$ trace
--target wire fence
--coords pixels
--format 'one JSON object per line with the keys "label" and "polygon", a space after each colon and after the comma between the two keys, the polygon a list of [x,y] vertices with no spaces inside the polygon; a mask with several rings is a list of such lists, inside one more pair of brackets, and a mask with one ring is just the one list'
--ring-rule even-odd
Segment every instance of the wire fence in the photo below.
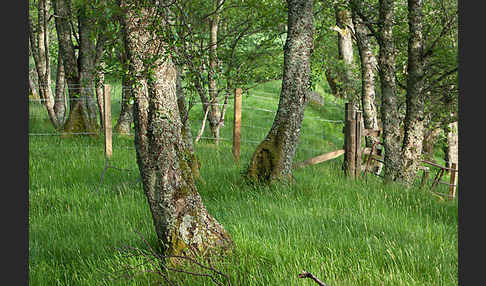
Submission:
{"label": "wire fence", "polygon": [[[301,134],[295,157],[296,162],[328,152],[343,148],[344,140],[342,135],[342,129],[344,126],[344,106],[342,105],[329,103],[322,106],[308,104],[305,113],[300,132]],[[252,150],[265,139],[273,123],[278,108],[279,94],[250,91],[243,95],[242,103],[241,128],[241,141],[242,148],[246,146]],[[220,128],[220,141],[232,142],[233,126],[233,109],[234,95],[231,95],[228,101],[228,106],[226,112],[224,125]],[[197,108],[191,108],[190,115],[193,139],[197,135],[203,116],[201,101],[196,101],[191,104]],[[212,135],[209,127],[206,125],[203,135],[199,138],[209,140],[217,140]],[[216,103],[217,107],[221,109],[222,103]]]}
{"label": "wire fence", "polygon": [[[66,155],[84,153],[95,156],[102,167],[105,153],[103,143],[105,138],[101,124],[98,132],[64,132],[55,128],[49,117],[46,106],[48,102],[54,104],[62,101],[65,111],[65,118],[69,115],[70,108],[76,101],[87,100],[83,98],[71,98],[67,97],[58,100],[50,99],[29,98],[28,136],[37,143],[33,147],[28,149],[31,155],[38,156],[52,152],[62,152]],[[343,103],[327,102],[321,106],[313,103],[307,103],[301,128],[299,141],[293,163],[298,163],[317,156],[340,149],[344,149],[344,136],[343,132],[345,108]],[[241,130],[241,162],[248,162],[256,148],[266,137],[272,126],[278,108],[279,98],[279,92],[271,93],[250,90],[244,93],[242,97]],[[203,105],[217,107],[220,111],[225,110],[224,124],[220,127],[219,144],[231,145],[233,140],[234,98],[234,92],[224,91],[217,102],[203,103],[198,96],[190,95],[186,96],[186,102],[193,140],[199,135],[204,117]],[[133,127],[132,122],[131,132],[123,136],[113,135],[113,168],[122,171],[137,173]],[[115,85],[110,87],[111,101],[111,125],[115,126],[124,103],[123,94],[125,87]],[[201,141],[212,143],[217,139],[213,137],[208,121],[200,137]],[[94,141],[90,141],[82,136],[75,140],[71,140],[69,144],[63,144],[61,137],[66,135],[96,135]],[[99,104],[94,92],[90,104]],[[435,176],[438,171],[431,169],[431,175]],[[98,108],[96,116],[99,123],[100,115]],[[133,99],[126,99],[132,104]],[[226,149],[231,153],[231,148]]]}
{"label": "wire fence", "polygon": [[[344,142],[342,134],[342,129],[344,125],[344,105],[335,103],[327,103],[322,106],[308,104],[302,124],[300,137],[294,161],[302,161],[309,158],[338,149],[342,149]],[[279,93],[251,91],[244,92],[243,99],[241,126],[241,142],[242,152],[247,152],[247,159],[258,144],[263,141],[272,126],[278,106],[279,98]],[[29,137],[41,137],[71,135],[96,135],[103,137],[102,127],[98,132],[63,132],[55,129],[50,120],[45,105],[47,99],[29,99]],[[211,106],[217,107],[220,112],[226,107],[224,121],[220,129],[220,142],[232,143],[233,137],[233,115],[234,91],[222,90],[218,102],[205,103]],[[196,138],[201,128],[204,116],[203,103],[198,96],[188,95],[186,99],[186,104],[189,109],[188,119],[191,125],[191,132],[193,139]],[[118,119],[123,101],[122,93],[126,87],[118,85],[111,86],[112,125],[114,126]],[[213,137],[207,121],[200,137],[201,141],[213,142],[217,139]],[[68,116],[71,102],[85,99],[66,97],[63,101],[65,108],[65,116]],[[134,149],[134,145],[128,145],[118,146],[115,139],[112,146],[115,154],[120,147],[120,150]],[[97,100],[93,91],[93,101],[96,105]],[[133,135],[133,122],[130,135]],[[99,111],[97,115],[98,121],[100,117]],[[104,152],[100,145],[100,152]]]}

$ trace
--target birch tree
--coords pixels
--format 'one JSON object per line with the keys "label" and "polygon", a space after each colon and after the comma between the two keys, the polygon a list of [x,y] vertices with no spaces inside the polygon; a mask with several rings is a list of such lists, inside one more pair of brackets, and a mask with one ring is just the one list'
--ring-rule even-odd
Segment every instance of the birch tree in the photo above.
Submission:
{"label": "birch tree", "polygon": [[422,144],[424,136],[424,96],[423,92],[424,82],[423,43],[423,12],[422,8],[423,0],[408,0],[408,22],[409,28],[407,78],[406,112],[404,125],[404,140],[402,148],[401,165],[400,169],[396,179],[410,186],[414,182],[418,169],[421,164]]}
{"label": "birch tree", "polygon": [[307,100],[307,95],[310,90],[310,58],[313,46],[313,33],[314,29],[313,18],[313,0],[288,0],[287,37],[284,48],[284,62],[282,86],[277,113],[271,128],[265,139],[258,145],[252,157],[247,174],[250,179],[267,182],[277,179],[290,179],[293,160],[300,135],[302,121]]}
{"label": "birch tree", "polygon": [[58,61],[58,73],[61,77],[57,83],[56,88],[60,90],[55,97],[51,89],[51,59],[49,49],[50,42],[49,27],[49,22],[51,6],[49,0],[39,0],[37,3],[37,22],[35,25],[29,10],[28,25],[29,41],[30,51],[33,57],[38,77],[38,85],[39,95],[47,111],[48,116],[51,122],[56,129],[61,129],[64,122],[64,102],[63,98],[64,94],[61,92],[61,86],[65,83],[62,79],[62,73],[63,65],[62,61]]}
{"label": "birch tree", "polygon": [[393,21],[395,2],[394,0],[379,0],[379,20],[380,26],[377,34],[377,38],[379,45],[379,56],[378,60],[379,66],[379,72],[382,96],[381,115],[383,127],[383,140],[385,150],[384,161],[384,174],[385,182],[390,182],[395,180],[400,169],[401,146],[402,138],[400,130],[400,125],[401,121],[398,106],[398,100],[395,73],[395,48],[393,34]]}
{"label": "birch tree", "polygon": [[197,190],[189,161],[188,148],[184,143],[182,133],[182,124],[176,97],[177,70],[167,50],[167,43],[161,40],[158,30],[165,27],[164,15],[170,1],[133,1],[121,0],[123,12],[124,38],[129,60],[129,73],[132,79],[132,93],[135,99],[134,106],[135,141],[137,161],[142,179],[144,191],[151,211],[156,233],[166,255],[178,255],[197,256],[228,249],[233,245],[230,236],[220,223],[208,213]]}
{"label": "birch tree", "polygon": [[[103,31],[96,26],[96,21],[86,2],[76,3],[78,5],[74,11],[71,6],[71,1],[63,0],[53,1],[56,15],[55,19],[59,45],[59,51],[62,55],[62,60],[64,64],[64,70],[68,87],[70,101],[70,105],[68,117],[63,127],[65,132],[76,133],[97,132],[99,131],[97,107],[94,97],[96,68],[100,61],[104,43]],[[77,19],[77,26],[79,31],[74,31],[75,25],[72,23]],[[73,38],[76,38],[76,43],[73,42]]]}

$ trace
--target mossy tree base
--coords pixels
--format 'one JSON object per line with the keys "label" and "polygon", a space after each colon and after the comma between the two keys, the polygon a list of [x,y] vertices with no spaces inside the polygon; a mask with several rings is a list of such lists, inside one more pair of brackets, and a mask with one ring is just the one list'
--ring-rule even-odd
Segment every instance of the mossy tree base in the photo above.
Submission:
{"label": "mossy tree base", "polygon": [[286,180],[291,178],[290,170],[284,170],[284,167],[282,163],[282,156],[285,156],[282,151],[281,144],[276,138],[272,136],[260,143],[254,153],[248,169],[246,173],[247,178],[254,182],[263,183],[269,183],[278,180]]}
{"label": "mossy tree base", "polygon": [[125,136],[131,135],[131,120],[129,121],[121,121],[119,120],[115,126],[113,131],[119,135],[127,135]]}
{"label": "mossy tree base", "polygon": [[91,135],[97,136],[100,130],[100,127],[96,119],[96,114],[91,114],[90,116],[89,110],[85,104],[85,101],[80,100],[72,104],[69,114],[68,118],[65,123],[63,129],[63,133],[68,133],[69,135],[91,133],[97,133],[95,134],[88,134]]}

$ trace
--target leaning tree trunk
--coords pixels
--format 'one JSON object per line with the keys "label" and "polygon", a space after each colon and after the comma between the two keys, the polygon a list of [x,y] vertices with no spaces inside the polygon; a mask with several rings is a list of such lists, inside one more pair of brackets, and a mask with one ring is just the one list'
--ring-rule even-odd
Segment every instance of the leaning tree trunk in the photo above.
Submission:
{"label": "leaning tree trunk", "polygon": [[29,71],[29,89],[28,96],[29,94],[29,99],[38,99],[39,97],[36,89],[35,86],[34,82],[32,78],[33,77],[32,72]]}
{"label": "leaning tree trunk", "polygon": [[[36,77],[37,73],[36,68],[32,69],[30,67],[29,65],[29,99],[39,99],[39,95],[37,91],[36,84],[35,84],[37,76]],[[29,57],[31,54],[30,41],[29,44]]]}
{"label": "leaning tree trunk", "polygon": [[401,163],[401,167],[396,179],[407,185],[412,185],[418,173],[418,169],[421,165],[422,146],[424,135],[424,102],[423,85],[424,73],[423,69],[424,65],[422,56],[423,46],[422,22],[423,22],[422,0],[408,0],[408,19],[409,29],[408,52],[408,65],[407,70],[408,74],[407,83],[406,108],[404,139],[402,150]]}
{"label": "leaning tree trunk", "polygon": [[[139,5],[143,1],[122,1],[121,5],[125,12],[122,20],[125,32],[124,39],[128,53],[130,74],[133,79],[135,142],[137,161],[142,179],[144,191],[151,211],[156,233],[166,255],[182,255],[195,256],[228,249],[233,245],[229,235],[224,229],[207,211],[198,193],[188,159],[188,150],[181,133],[182,125],[177,104],[176,91],[177,70],[170,57],[164,55],[164,43],[157,37],[157,33],[152,33],[154,27],[159,30],[160,19],[153,19],[155,5]],[[147,66],[147,58],[152,58],[151,64]],[[152,78],[146,78],[148,73],[152,74]]]}
{"label": "leaning tree trunk", "polygon": [[284,48],[284,62],[282,86],[277,113],[272,126],[267,136],[257,147],[251,160],[247,175],[250,179],[267,182],[277,179],[288,179],[291,175],[292,165],[298,142],[308,93],[310,88],[310,60],[313,44],[313,0],[288,0],[288,30],[286,42]]}
{"label": "leaning tree trunk", "polygon": [[58,129],[63,125],[58,121],[58,117],[54,109],[55,102],[51,88],[51,73],[50,64],[49,41],[48,21],[50,8],[49,1],[45,0],[38,0],[38,19],[36,30],[34,28],[29,15],[28,21],[29,23],[29,36],[30,46],[32,50],[32,54],[36,68],[38,77],[38,82],[39,94],[47,111],[49,119],[55,128]]}
{"label": "leaning tree trunk", "polygon": [[398,107],[395,77],[395,52],[393,34],[393,20],[394,0],[380,0],[379,16],[380,28],[378,33],[379,53],[379,72],[382,96],[382,105],[381,109],[383,129],[383,140],[385,152],[384,157],[384,163],[385,167],[384,178],[386,183],[395,180],[400,169],[401,143],[400,123],[401,123]]}

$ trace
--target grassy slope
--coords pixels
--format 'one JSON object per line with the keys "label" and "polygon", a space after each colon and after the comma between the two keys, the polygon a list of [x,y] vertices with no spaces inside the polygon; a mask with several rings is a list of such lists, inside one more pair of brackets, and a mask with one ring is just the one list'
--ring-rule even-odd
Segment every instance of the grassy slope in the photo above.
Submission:
{"label": "grassy slope", "polygon": [[[231,141],[224,141],[219,148],[203,140],[195,147],[203,165],[201,173],[207,184],[199,184],[199,190],[208,209],[230,232],[236,244],[233,254],[215,265],[230,276],[234,285],[316,285],[311,281],[296,278],[303,269],[311,272],[330,285],[457,285],[457,201],[442,203],[428,193],[412,189],[407,192],[396,186],[383,186],[377,178],[370,176],[367,181],[350,181],[343,177],[340,167],[342,157],[329,162],[295,171],[296,185],[257,188],[246,185],[240,176],[255,147],[255,143],[243,143],[241,165],[236,167],[232,162]],[[118,249],[124,245],[147,249],[135,230],[154,244],[156,239],[149,210],[138,178],[132,138],[115,137],[112,166],[133,171],[109,168],[105,175],[103,185],[98,189],[104,163],[102,138],[88,138],[64,139],[48,136],[31,136],[29,150],[30,195],[29,200],[29,276],[31,285],[150,285],[158,281],[155,275],[137,275],[133,280],[113,279],[127,265],[140,265],[141,257],[125,257]],[[297,160],[342,148],[342,125],[315,120],[310,118],[342,119],[342,109],[307,108]],[[266,134],[274,118],[268,113],[247,109],[243,115],[243,125],[259,128],[243,128],[242,140],[260,141]],[[279,83],[271,83],[260,87],[243,97],[244,106],[276,110]],[[212,285],[208,279],[170,274],[184,285]],[[200,125],[201,107],[196,104],[191,113],[194,135]],[[231,124],[232,112],[229,108],[227,123],[222,132],[223,138],[231,138]],[[119,92],[114,92],[113,114],[119,114]],[[31,126],[31,131],[45,131],[43,127]],[[271,98],[257,100],[254,95]],[[326,104],[332,105],[326,96]]]}

